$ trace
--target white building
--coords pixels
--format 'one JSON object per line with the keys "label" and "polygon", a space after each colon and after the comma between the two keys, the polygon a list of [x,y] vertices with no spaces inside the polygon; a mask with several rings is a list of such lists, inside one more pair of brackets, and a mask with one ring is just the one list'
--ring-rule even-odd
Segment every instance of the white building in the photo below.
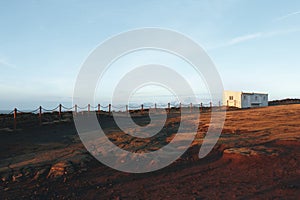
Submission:
{"label": "white building", "polygon": [[268,106],[268,94],[264,93],[254,93],[242,92],[228,91],[224,91],[223,96],[223,105],[226,106],[231,106],[241,108],[242,108],[263,107]]}

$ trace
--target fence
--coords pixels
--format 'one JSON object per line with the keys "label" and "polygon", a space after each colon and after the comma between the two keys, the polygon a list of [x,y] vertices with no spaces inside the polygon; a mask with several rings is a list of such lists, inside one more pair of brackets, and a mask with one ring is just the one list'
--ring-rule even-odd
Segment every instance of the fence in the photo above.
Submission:
{"label": "fence", "polygon": [[40,125],[42,125],[42,117],[44,113],[52,113],[56,112],[60,120],[63,112],[73,112],[74,115],[77,115],[79,113],[83,113],[87,112],[88,114],[91,112],[96,112],[99,116],[101,112],[106,112],[109,116],[113,112],[119,111],[120,112],[130,113],[132,111],[140,111],[141,114],[143,114],[145,110],[153,109],[157,111],[160,109],[166,109],[169,114],[172,109],[176,108],[180,110],[183,108],[189,109],[189,112],[193,112],[193,110],[198,108],[201,111],[206,108],[221,107],[221,103],[219,100],[218,105],[215,105],[211,102],[204,104],[205,103],[194,104],[192,103],[188,104],[178,103],[158,104],[156,103],[152,104],[130,105],[113,106],[111,103],[106,106],[102,106],[100,103],[96,106],[92,106],[89,104],[83,107],[76,105],[72,107],[66,107],[60,104],[56,107],[52,109],[47,109],[40,106],[36,109],[31,111],[23,111],[16,108],[8,114],[1,114],[2,120],[2,127],[6,121],[6,117],[13,120],[13,127],[15,131],[17,127],[17,120],[19,115],[26,114],[33,114],[38,116],[38,120]]}

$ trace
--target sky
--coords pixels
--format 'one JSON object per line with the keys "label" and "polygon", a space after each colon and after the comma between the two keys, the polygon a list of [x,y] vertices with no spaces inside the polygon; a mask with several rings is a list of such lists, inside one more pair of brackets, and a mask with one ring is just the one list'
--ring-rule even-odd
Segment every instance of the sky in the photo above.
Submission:
{"label": "sky", "polygon": [[[121,1],[79,1],[75,0],[55,1],[30,1],[13,0],[0,2],[0,109],[11,109],[15,107],[26,109],[36,108],[40,105],[51,107],[60,103],[71,105],[74,86],[76,78],[83,63],[94,49],[105,40],[124,31],[146,27],[155,27],[171,29],[188,36],[199,44],[213,61],[221,77],[225,90],[268,92],[270,99],[300,98],[300,55],[300,1],[242,0],[209,0],[205,1],[187,0],[183,1],[179,0]],[[116,80],[112,74],[107,78]],[[109,83],[106,89],[110,90]]]}

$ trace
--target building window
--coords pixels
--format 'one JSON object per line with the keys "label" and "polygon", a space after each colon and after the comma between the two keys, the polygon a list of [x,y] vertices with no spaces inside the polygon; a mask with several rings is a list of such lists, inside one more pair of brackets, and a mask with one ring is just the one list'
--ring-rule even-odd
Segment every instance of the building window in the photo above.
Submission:
{"label": "building window", "polygon": [[233,96],[229,96],[229,100],[233,100]]}

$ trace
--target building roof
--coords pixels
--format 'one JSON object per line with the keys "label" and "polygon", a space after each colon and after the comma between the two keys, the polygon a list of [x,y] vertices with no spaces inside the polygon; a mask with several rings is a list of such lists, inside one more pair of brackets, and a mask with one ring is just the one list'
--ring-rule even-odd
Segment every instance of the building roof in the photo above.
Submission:
{"label": "building roof", "polygon": [[268,93],[258,92],[243,92],[243,91],[240,93],[244,94],[248,94],[252,95],[256,94],[261,95],[268,95]]}
{"label": "building roof", "polygon": [[262,92],[255,92],[241,91],[236,91],[224,90],[224,92],[232,92],[244,94],[255,95],[253,94],[264,95],[268,95],[268,93]]}

